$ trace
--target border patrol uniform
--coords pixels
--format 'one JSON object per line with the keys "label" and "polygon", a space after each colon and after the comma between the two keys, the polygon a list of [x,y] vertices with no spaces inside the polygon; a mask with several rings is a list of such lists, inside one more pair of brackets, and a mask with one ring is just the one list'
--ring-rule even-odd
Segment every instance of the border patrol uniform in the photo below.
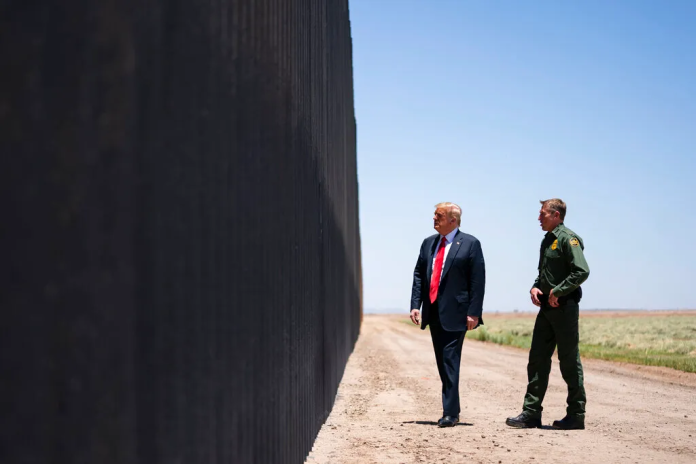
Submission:
{"label": "border patrol uniform", "polygon": [[[538,269],[538,276],[533,286],[540,289],[544,294],[539,296],[541,307],[536,319],[528,365],[528,385],[522,409],[532,416],[540,416],[543,409],[542,404],[547,388],[551,365],[551,358],[557,345],[559,362],[562,376],[568,387],[567,406],[567,416],[584,417],[585,413],[586,397],[583,380],[583,371],[579,354],[579,302],[582,296],[582,290],[580,286],[589,276],[589,267],[583,254],[584,246],[582,239],[561,222],[554,230],[547,233],[542,241]],[[559,307],[553,307],[548,304],[548,297],[552,289],[559,302]]]}

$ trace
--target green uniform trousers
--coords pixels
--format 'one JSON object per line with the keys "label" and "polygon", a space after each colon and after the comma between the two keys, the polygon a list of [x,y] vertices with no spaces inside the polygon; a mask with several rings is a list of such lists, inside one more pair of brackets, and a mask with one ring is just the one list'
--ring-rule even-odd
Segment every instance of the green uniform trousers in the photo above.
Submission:
{"label": "green uniform trousers", "polygon": [[544,300],[535,322],[527,370],[528,374],[528,385],[522,409],[536,416],[540,416],[543,409],[542,404],[547,388],[552,363],[551,359],[557,345],[558,357],[562,376],[568,387],[567,405],[567,415],[585,417],[586,396],[583,379],[583,371],[580,359],[578,343],[579,343],[579,307],[577,302],[572,299],[555,308],[550,306]]}

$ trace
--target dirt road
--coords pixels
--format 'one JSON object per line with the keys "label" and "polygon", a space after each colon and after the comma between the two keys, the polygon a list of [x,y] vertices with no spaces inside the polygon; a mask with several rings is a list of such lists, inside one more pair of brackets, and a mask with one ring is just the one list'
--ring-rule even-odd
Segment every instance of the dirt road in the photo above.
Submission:
{"label": "dirt road", "polygon": [[667,369],[626,365],[594,360],[584,360],[586,389],[588,394],[586,431],[557,431],[548,427],[553,420],[563,418],[565,411],[565,388],[555,359],[545,405],[542,429],[523,430],[508,428],[504,422],[506,417],[519,413],[526,384],[527,351],[468,340],[464,341],[459,392],[462,399],[461,424],[453,428],[439,429],[435,424],[442,411],[439,380],[429,334],[405,323],[407,316],[366,315],[359,340],[347,366],[332,413],[320,431],[307,463],[369,463],[390,464],[427,462],[468,463],[647,463],[696,463],[696,376]]}

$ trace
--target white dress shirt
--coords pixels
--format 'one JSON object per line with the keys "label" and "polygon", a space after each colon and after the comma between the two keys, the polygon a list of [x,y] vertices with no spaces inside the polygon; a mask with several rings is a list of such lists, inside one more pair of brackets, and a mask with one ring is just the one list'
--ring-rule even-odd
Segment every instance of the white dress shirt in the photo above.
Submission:
{"label": "white dress shirt", "polygon": [[[444,270],[444,266],[452,243],[456,234],[457,234],[458,230],[459,229],[455,229],[445,236],[446,242],[445,247],[444,258],[442,263],[442,267],[440,277],[442,276],[442,271]],[[438,244],[433,255],[433,259],[432,270],[434,275],[434,268],[436,259],[442,240],[442,235],[438,239]]]}

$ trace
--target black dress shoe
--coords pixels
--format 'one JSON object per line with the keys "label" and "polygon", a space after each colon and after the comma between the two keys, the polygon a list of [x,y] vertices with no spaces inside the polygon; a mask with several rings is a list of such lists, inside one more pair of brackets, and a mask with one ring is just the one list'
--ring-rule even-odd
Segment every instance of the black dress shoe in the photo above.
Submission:
{"label": "black dress shoe", "polygon": [[584,417],[578,416],[570,416],[566,415],[563,419],[559,420],[553,422],[552,426],[554,429],[569,430],[580,430],[585,429],[584,421]]}
{"label": "black dress shoe", "polygon": [[519,416],[507,418],[506,425],[517,428],[538,428],[542,426],[541,417],[537,417],[525,411],[523,411]]}
{"label": "black dress shoe", "polygon": [[456,425],[459,421],[459,418],[456,416],[443,416],[438,422],[438,426],[441,427],[452,427]]}

